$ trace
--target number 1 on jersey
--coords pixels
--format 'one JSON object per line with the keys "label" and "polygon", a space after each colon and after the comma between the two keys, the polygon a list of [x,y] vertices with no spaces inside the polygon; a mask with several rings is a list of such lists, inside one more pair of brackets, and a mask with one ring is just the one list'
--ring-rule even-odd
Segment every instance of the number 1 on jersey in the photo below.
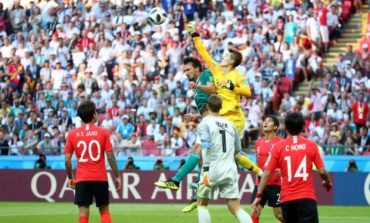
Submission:
{"label": "number 1 on jersey", "polygon": [[[306,156],[304,156],[293,177],[296,178],[303,178],[303,181],[306,181],[308,177],[307,169],[306,164]],[[288,174],[287,172],[288,177],[288,181],[291,182],[292,180],[292,169],[291,158],[290,156],[286,156],[284,159],[287,163],[287,168]]]}
{"label": "number 1 on jersey", "polygon": [[225,130],[221,130],[219,131],[222,136],[222,149],[225,154],[226,152],[226,139]]}

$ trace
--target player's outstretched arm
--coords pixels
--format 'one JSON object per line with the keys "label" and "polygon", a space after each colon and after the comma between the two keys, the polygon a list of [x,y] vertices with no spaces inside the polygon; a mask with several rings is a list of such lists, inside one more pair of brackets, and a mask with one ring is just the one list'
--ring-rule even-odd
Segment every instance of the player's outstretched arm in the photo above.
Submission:
{"label": "player's outstretched arm", "polygon": [[114,151],[108,151],[106,152],[108,161],[111,168],[114,173],[116,178],[115,179],[115,186],[117,191],[119,191],[121,189],[121,185],[122,183],[120,174],[118,168],[115,156],[113,152]]}
{"label": "player's outstretched arm", "polygon": [[207,65],[213,75],[215,75],[217,63],[214,62],[212,58],[209,54],[206,48],[202,45],[199,33],[195,32],[195,24],[192,22],[191,22],[186,25],[186,29],[187,33],[191,35],[193,39],[194,44],[198,52],[201,56]]}

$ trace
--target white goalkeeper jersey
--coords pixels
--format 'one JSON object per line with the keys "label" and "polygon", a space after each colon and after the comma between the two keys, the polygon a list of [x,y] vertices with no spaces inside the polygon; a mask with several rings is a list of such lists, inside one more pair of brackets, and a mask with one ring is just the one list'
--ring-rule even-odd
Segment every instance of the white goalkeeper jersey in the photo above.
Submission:
{"label": "white goalkeeper jersey", "polygon": [[241,151],[241,144],[239,135],[233,123],[220,116],[207,115],[198,126],[198,135],[200,138],[202,147],[203,169],[208,171],[209,182],[211,185],[222,184],[228,182],[234,182],[237,178],[237,167],[234,158],[235,155]]}

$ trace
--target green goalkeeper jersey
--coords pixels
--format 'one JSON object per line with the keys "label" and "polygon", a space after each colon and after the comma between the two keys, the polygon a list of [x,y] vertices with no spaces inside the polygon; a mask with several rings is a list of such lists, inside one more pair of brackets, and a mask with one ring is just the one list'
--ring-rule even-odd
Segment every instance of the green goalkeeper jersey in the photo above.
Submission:
{"label": "green goalkeeper jersey", "polygon": [[[208,100],[209,94],[206,93],[198,89],[195,90],[195,94],[194,96],[196,105],[199,113],[202,114],[203,114],[205,108],[208,102]],[[213,84],[214,80],[213,77],[210,71],[209,70],[205,70],[200,74],[199,78],[196,83],[199,85],[204,86],[208,85],[208,83],[212,82]]]}

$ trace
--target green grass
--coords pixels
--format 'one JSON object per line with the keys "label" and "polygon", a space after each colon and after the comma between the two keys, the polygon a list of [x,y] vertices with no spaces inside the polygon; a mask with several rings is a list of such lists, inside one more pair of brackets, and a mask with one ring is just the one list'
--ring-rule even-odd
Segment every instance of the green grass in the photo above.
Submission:
{"label": "green grass", "polygon": [[[78,215],[77,207],[71,203],[48,203],[26,202],[0,202],[0,223],[65,223],[78,222],[77,213]],[[119,204],[115,203],[110,206],[112,221],[114,223],[192,223],[197,222],[197,212],[195,211],[189,214],[184,214],[180,212],[184,205],[178,204],[174,205],[170,204]],[[370,223],[370,216],[369,207],[347,207],[319,206],[320,223]],[[209,205],[213,223],[237,223],[237,219],[230,215],[225,205]],[[268,223],[277,222],[273,217],[271,208],[267,208],[263,211],[260,223]],[[100,218],[96,207],[91,205],[91,213],[90,222],[100,222]],[[249,213],[250,205],[242,205]]]}

